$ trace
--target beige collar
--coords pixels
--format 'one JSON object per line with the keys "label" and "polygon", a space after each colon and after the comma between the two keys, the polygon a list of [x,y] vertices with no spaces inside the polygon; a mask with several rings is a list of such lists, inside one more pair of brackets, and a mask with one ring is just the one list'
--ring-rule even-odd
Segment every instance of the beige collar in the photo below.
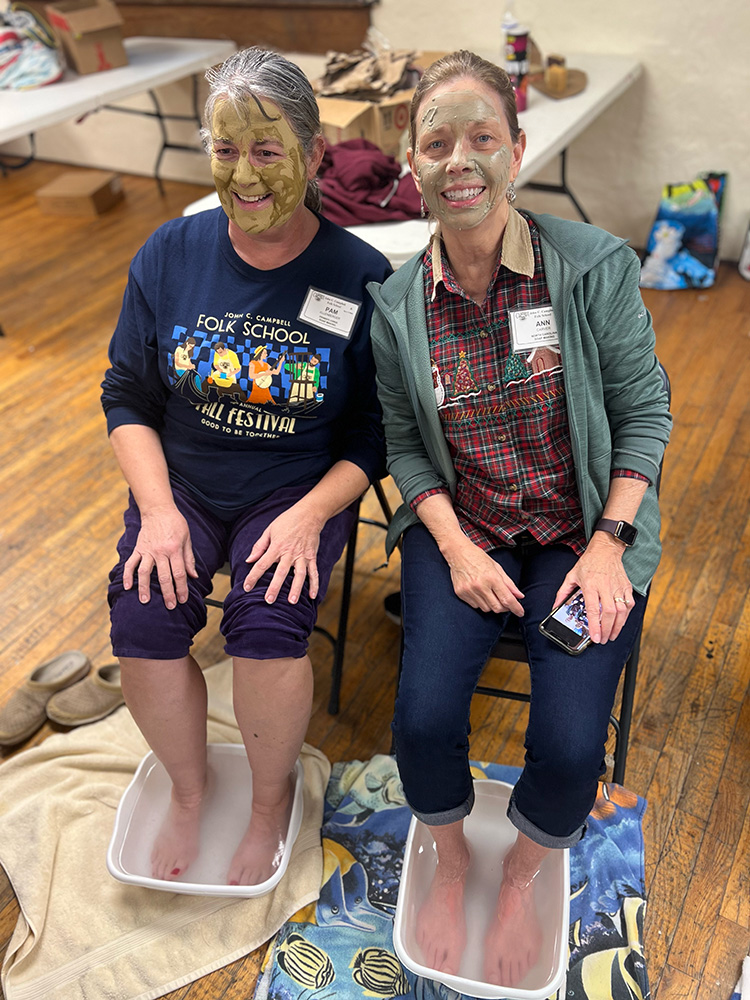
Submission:
{"label": "beige collar", "polygon": [[[534,256],[528,223],[513,207],[509,205],[509,215],[502,241],[500,263],[515,273],[529,277],[534,276]],[[442,264],[441,243],[439,228],[432,237],[431,246],[433,286],[432,300],[434,301],[438,285],[445,280]]]}
{"label": "beige collar", "polygon": [[529,226],[527,222],[513,207],[509,205],[509,216],[502,242],[501,263],[515,273],[531,278],[534,274],[534,256]]}

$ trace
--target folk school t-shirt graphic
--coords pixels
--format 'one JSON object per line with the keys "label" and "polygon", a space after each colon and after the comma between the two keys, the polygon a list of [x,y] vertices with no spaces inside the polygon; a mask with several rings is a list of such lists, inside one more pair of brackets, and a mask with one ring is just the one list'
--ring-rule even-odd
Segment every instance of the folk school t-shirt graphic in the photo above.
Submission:
{"label": "folk school t-shirt graphic", "polygon": [[289,320],[255,313],[226,311],[223,315],[199,314],[191,325],[175,324],[172,333],[173,349],[168,358],[168,377],[173,389],[198,408],[202,422],[207,428],[245,437],[274,438],[294,433],[299,419],[313,419],[329,390],[331,347],[319,345],[309,328],[300,329]]}
{"label": "folk school t-shirt graphic", "polygon": [[101,395],[110,430],[125,423],[141,423],[155,429],[160,436],[171,479],[187,488],[208,510],[228,517],[286,486],[317,482],[336,461],[346,458],[363,468],[370,479],[381,469],[383,442],[369,339],[370,304],[366,292],[367,281],[382,282],[390,271],[387,260],[370,246],[320,216],[318,231],[305,251],[284,265],[270,270],[258,270],[238,256],[229,239],[227,217],[221,208],[167,221],[152,234],[132,261],[121,312],[109,349],[110,364]]}

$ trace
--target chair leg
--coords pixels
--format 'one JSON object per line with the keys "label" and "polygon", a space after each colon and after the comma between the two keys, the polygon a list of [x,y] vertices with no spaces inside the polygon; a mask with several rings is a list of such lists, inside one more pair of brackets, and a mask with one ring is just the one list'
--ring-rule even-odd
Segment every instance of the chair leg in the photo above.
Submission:
{"label": "chair leg", "polygon": [[[394,711],[393,715],[395,715],[395,698],[398,694],[398,690],[402,669],[404,649],[404,632],[402,627],[400,630],[400,640],[398,666],[396,685],[396,691],[394,699]],[[396,757],[397,755],[395,737],[392,729],[391,734],[391,743],[389,751],[390,756]]]}
{"label": "chair leg", "polygon": [[376,480],[372,483],[372,487],[375,492],[386,520],[387,524],[390,524],[393,516],[391,508],[383,488],[381,481]]}
{"label": "chair leg", "polygon": [[620,716],[614,759],[613,778],[614,783],[624,784],[625,770],[627,759],[629,736],[631,726],[641,639],[640,630],[625,666]]}
{"label": "chair leg", "polygon": [[338,629],[334,645],[334,653],[328,711],[329,715],[336,715],[339,711],[341,683],[350,605],[359,518],[358,519],[359,508],[347,543],[341,605],[340,610]]}
{"label": "chair leg", "polygon": [[355,521],[347,544],[338,631],[335,639],[323,629],[317,628],[333,642],[334,654],[328,712],[332,715],[338,714],[340,705],[340,691],[346,642],[356,548],[358,527],[359,523],[370,524],[387,530],[392,517],[392,511],[380,481],[377,480],[371,484],[375,492],[387,523],[360,516],[361,503],[357,504]]}

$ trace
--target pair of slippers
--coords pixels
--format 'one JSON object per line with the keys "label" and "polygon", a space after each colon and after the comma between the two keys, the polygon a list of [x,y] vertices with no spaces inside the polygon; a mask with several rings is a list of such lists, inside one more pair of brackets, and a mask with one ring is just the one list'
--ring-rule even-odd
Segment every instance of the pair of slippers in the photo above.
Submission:
{"label": "pair of slippers", "polygon": [[14,746],[26,740],[40,728],[47,719],[66,727],[72,727],[97,721],[105,717],[124,703],[120,682],[120,666],[116,663],[98,667],[90,676],[91,664],[87,656],[80,651],[74,650],[63,653],[36,668],[0,711],[0,746]]}

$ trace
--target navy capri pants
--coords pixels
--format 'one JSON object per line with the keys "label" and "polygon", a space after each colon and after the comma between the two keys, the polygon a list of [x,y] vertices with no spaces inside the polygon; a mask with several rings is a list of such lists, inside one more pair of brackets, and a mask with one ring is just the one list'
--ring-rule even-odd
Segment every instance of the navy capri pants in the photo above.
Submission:
{"label": "navy capri pants", "polygon": [[271,567],[248,594],[242,584],[251,567],[245,560],[265,528],[279,515],[308,493],[314,483],[280,489],[226,521],[203,507],[186,489],[172,482],[175,503],[188,522],[198,578],[188,578],[188,601],[170,610],[165,607],[155,569],[151,578],[151,601],[141,604],[136,584],[127,592],[122,585],[124,565],[134,548],[140,528],[140,514],[132,494],[124,518],[125,530],[118,544],[118,561],[110,574],[109,597],[112,645],[115,656],[154,659],[180,659],[187,656],[195,635],[206,625],[207,615],[204,600],[212,591],[212,577],[228,561],[231,568],[231,589],[225,600],[221,627],[227,655],[254,659],[301,658],[306,652],[310,634],[315,624],[318,605],[325,595],[332,570],[348,540],[354,522],[356,503],[329,520],[321,533],[317,557],[319,593],[315,600],[310,599],[307,580],[296,605],[287,601],[293,573],[285,581],[274,604],[267,604],[264,596],[276,567]]}

